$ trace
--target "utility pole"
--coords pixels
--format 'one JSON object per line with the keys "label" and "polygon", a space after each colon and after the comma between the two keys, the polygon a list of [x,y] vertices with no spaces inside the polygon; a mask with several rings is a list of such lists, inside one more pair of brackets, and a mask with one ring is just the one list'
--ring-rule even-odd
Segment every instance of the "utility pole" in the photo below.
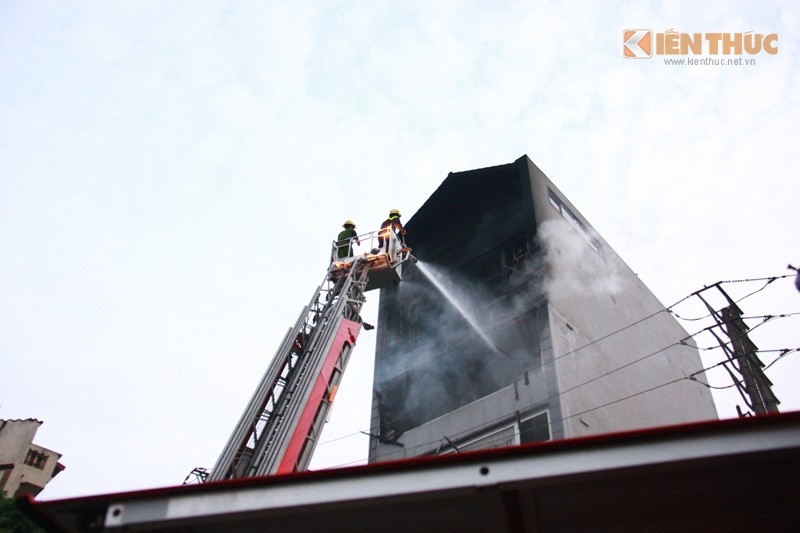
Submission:
{"label": "utility pole", "polygon": [[[758,347],[748,338],[749,327],[745,323],[742,317],[742,311],[718,283],[700,290],[696,294],[710,311],[717,324],[729,339],[729,343],[724,342],[712,331],[726,355],[728,360],[741,377],[740,381],[725,365],[746,404],[756,414],[779,413],[778,407],[779,401],[771,389],[772,384],[763,371],[765,365],[757,356]],[[712,288],[717,288],[727,301],[729,305],[718,311],[713,308],[703,296],[701,292]]]}
{"label": "utility pole", "polygon": [[732,302],[731,305],[721,310],[721,314],[725,331],[730,340],[733,347],[734,363],[743,379],[745,391],[749,397],[753,411],[757,414],[775,413],[779,412],[777,405],[780,403],[772,391],[772,384],[763,371],[764,365],[757,356],[757,346],[747,337],[748,326],[743,322],[741,310]]}

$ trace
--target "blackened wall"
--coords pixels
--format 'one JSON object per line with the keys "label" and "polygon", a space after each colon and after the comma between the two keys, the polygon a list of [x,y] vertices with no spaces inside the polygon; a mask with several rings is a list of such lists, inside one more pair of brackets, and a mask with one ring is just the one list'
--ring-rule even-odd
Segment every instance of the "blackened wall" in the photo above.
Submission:
{"label": "blackened wall", "polygon": [[527,157],[511,164],[451,174],[405,226],[408,232],[406,241],[427,272],[432,271],[488,338],[488,342],[468,322],[445,295],[439,291],[418,268],[407,271],[401,285],[381,290],[375,372],[376,408],[381,424],[373,429],[385,441],[392,441],[404,432],[509,385],[524,371],[539,366],[541,358],[539,333],[543,303],[541,285],[542,263],[535,239],[536,230]]}

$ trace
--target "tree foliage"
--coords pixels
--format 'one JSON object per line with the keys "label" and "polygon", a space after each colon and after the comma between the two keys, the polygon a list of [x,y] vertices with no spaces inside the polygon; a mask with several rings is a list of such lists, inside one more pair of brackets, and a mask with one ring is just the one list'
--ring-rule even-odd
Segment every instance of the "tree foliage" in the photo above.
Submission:
{"label": "tree foliage", "polygon": [[39,533],[44,531],[22,514],[16,506],[14,500],[0,495],[0,533]]}

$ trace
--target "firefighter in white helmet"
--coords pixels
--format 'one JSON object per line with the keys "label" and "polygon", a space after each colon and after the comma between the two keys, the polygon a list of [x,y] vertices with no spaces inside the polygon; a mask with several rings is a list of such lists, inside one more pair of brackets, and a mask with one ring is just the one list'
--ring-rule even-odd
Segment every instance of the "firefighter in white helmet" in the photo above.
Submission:
{"label": "firefighter in white helmet", "polygon": [[344,222],[342,226],[344,229],[338,235],[336,244],[337,248],[337,257],[341,259],[342,258],[353,256],[353,241],[358,245],[361,244],[356,231],[355,230],[356,226],[354,222],[348,219]]}

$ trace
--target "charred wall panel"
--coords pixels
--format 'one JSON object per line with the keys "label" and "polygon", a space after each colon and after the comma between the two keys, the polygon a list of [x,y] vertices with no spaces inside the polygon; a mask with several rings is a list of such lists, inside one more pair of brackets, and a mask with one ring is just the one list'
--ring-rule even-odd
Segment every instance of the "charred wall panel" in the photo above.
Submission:
{"label": "charred wall panel", "polygon": [[[533,207],[526,157],[512,164],[451,174],[406,225],[408,242],[421,265],[407,272],[401,285],[381,291],[375,373],[376,402],[381,421],[375,430],[386,441],[392,441],[408,430],[509,385],[525,371],[541,364],[539,331],[543,313],[544,299],[541,288],[543,265],[536,243]],[[429,280],[431,275],[445,288],[444,294]],[[457,306],[461,307],[469,318],[465,318]]]}

